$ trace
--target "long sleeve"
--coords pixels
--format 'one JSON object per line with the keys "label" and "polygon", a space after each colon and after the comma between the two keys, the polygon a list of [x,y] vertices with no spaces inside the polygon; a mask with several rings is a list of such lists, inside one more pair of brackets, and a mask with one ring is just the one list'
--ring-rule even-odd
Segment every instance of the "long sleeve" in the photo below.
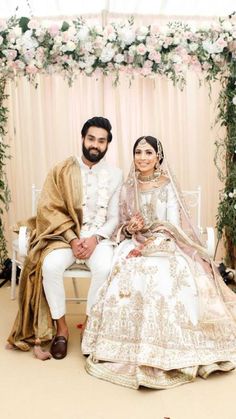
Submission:
{"label": "long sleeve", "polygon": [[70,243],[71,240],[78,238],[74,231],[72,229],[68,229],[67,231],[62,234],[62,235],[67,242]]}
{"label": "long sleeve", "polygon": [[179,204],[177,198],[171,185],[168,185],[167,207],[167,221],[171,223],[176,226],[179,226],[180,224],[180,217]]}
{"label": "long sleeve", "polygon": [[97,234],[105,238],[110,238],[112,234],[117,226],[119,222],[119,201],[120,191],[122,183],[122,174],[119,170],[119,172],[116,172],[117,178],[117,180],[115,188],[113,193],[109,201],[108,207],[107,210],[107,218],[105,223],[100,228],[96,230],[96,234]]}

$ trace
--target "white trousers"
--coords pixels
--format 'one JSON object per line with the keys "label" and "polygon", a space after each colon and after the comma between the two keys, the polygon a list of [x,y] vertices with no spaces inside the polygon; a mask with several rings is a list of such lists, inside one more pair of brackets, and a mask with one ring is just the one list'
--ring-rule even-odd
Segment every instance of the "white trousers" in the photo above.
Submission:
{"label": "white trousers", "polygon": [[[51,313],[53,319],[58,319],[65,315],[66,311],[65,298],[65,293],[63,279],[64,271],[75,262],[75,258],[71,249],[67,248],[65,249],[56,249],[49,253],[44,259],[42,267],[43,285],[46,297]],[[89,317],[91,308],[95,301],[96,295],[98,290],[107,278],[110,272],[113,254],[113,246],[109,243],[102,242],[98,244],[89,259],[86,260],[86,265],[91,269],[91,282],[87,298],[86,313]]]}

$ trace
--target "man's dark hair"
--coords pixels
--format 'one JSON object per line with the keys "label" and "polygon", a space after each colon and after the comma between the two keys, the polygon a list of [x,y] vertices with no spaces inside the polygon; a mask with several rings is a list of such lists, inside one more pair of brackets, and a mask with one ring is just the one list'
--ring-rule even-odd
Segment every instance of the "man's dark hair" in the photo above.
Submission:
{"label": "man's dark hair", "polygon": [[109,120],[107,118],[101,117],[94,117],[86,121],[82,128],[81,132],[82,138],[86,138],[85,137],[89,128],[91,127],[95,127],[102,128],[106,130],[108,134],[108,142],[110,143],[112,140],[112,135],[111,131],[112,127]]}

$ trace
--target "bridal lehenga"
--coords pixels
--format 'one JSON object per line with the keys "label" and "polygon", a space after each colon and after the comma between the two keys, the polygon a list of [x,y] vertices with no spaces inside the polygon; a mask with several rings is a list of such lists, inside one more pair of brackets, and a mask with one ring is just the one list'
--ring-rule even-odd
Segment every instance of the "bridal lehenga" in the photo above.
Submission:
{"label": "bridal lehenga", "polygon": [[[115,252],[114,262],[110,277],[100,290],[91,312],[82,342],[82,353],[89,355],[85,362],[87,372],[101,379],[135,389],[143,386],[159,389],[169,388],[192,381],[198,376],[206,379],[212,372],[219,371],[227,372],[234,369],[236,361],[236,296],[224,283],[215,266],[200,243],[190,221],[177,186],[170,173],[168,182],[160,187],[146,191],[138,192],[135,174],[132,170],[123,188],[121,204],[121,227],[117,235],[121,241]],[[122,237],[122,226],[136,209],[142,212],[146,225],[142,234],[128,238]],[[140,256],[127,258],[127,254],[145,239],[146,243]]]}

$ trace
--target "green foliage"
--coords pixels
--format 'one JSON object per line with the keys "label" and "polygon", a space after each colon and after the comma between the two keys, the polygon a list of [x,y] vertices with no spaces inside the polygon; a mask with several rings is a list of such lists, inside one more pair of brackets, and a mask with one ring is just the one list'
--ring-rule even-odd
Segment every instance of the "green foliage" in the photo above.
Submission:
{"label": "green foliage", "polygon": [[30,20],[29,18],[25,17],[21,17],[19,20],[19,25],[21,28],[23,33],[26,32],[29,28],[28,29],[28,24]]}
{"label": "green foliage", "polygon": [[220,238],[224,237],[225,241],[227,263],[234,268],[236,264],[234,247],[236,247],[236,62],[232,59],[229,67],[230,71],[230,75],[223,80],[223,88],[220,94],[218,105],[218,121],[221,125],[226,127],[226,137],[221,141],[216,142],[218,157],[223,154],[225,164],[223,172],[218,164],[220,180],[224,180],[225,184],[224,188],[221,192],[217,218],[217,223],[218,237]]}
{"label": "green foliage", "polygon": [[9,190],[5,171],[6,159],[9,158],[8,151],[8,146],[3,142],[6,132],[5,128],[7,120],[7,116],[8,110],[3,104],[6,97],[4,93],[6,81],[4,78],[0,78],[0,266],[2,267],[3,262],[7,257],[7,245],[4,233],[3,215],[5,210],[8,210],[8,205],[10,201],[10,194]]}

